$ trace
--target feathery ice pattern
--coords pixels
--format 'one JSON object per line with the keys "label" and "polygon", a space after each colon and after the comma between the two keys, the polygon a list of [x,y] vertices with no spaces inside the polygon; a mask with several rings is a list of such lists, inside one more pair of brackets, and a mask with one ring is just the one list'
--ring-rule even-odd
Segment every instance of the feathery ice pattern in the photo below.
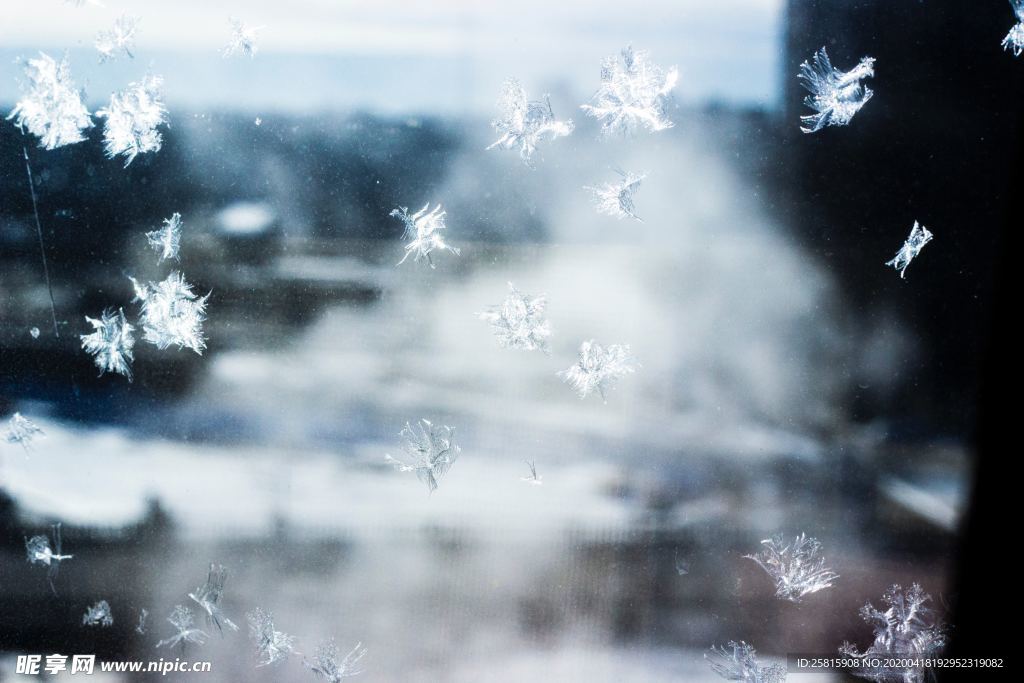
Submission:
{"label": "feathery ice pattern", "polygon": [[384,458],[400,472],[414,472],[419,480],[425,483],[431,493],[437,488],[439,479],[444,475],[459,456],[461,449],[453,443],[454,429],[444,425],[436,426],[426,419],[421,419],[415,427],[407,422],[400,434],[406,441],[403,445],[406,455],[404,462],[388,455]]}
{"label": "feathery ice pattern", "polygon": [[94,356],[94,361],[102,374],[108,372],[120,374],[131,380],[131,370],[130,365],[133,360],[133,348],[135,340],[132,334],[135,328],[128,323],[122,308],[116,313],[108,309],[102,312],[100,319],[86,317],[86,321],[94,327],[94,333],[80,335],[82,348],[88,353]]}
{"label": "feathery ice pattern", "polygon": [[44,431],[39,427],[34,422],[23,416],[19,412],[15,412],[9,420],[4,436],[6,442],[12,444],[20,444],[27,452],[29,449],[33,440],[38,436],[45,436]]}
{"label": "feathery ice pattern", "polygon": [[816,132],[827,126],[843,126],[848,124],[854,116],[873,96],[873,91],[861,83],[863,79],[874,76],[873,65],[876,59],[868,57],[862,58],[858,65],[849,71],[844,72],[832,66],[824,46],[810,60],[802,63],[798,76],[802,81],[802,85],[811,93],[803,99],[805,105],[814,110],[815,114],[801,116],[801,130],[805,133]]}
{"label": "feathery ice pattern", "polygon": [[611,56],[603,60],[601,71],[601,83],[590,104],[580,106],[586,113],[602,122],[602,135],[609,136],[618,133],[631,133],[642,126],[653,133],[672,127],[672,122],[667,118],[666,105],[670,91],[674,88],[678,79],[678,73],[675,66],[666,71],[650,61],[648,51],[636,50],[629,46],[621,51],[621,59]]}
{"label": "feathery ice pattern", "polygon": [[229,41],[222,51],[223,57],[229,57],[239,54],[253,58],[258,50],[257,41],[259,32],[263,30],[263,26],[251,26],[232,16],[229,20],[231,31]]}
{"label": "feathery ice pattern", "polygon": [[1018,22],[1013,26],[1005,37],[1002,42],[1002,47],[1013,52],[1014,56],[1019,56],[1024,50],[1024,0],[1009,0]]}
{"label": "feathery ice pattern", "polygon": [[207,580],[202,586],[198,587],[194,593],[189,593],[188,596],[206,612],[207,621],[222,631],[225,626],[237,632],[238,626],[225,616],[220,605],[228,573],[226,568],[222,565],[211,563]]}
{"label": "feathery ice pattern", "polygon": [[98,117],[106,118],[104,129],[105,152],[110,159],[122,154],[126,158],[125,167],[132,163],[138,154],[159,151],[162,146],[162,135],[157,127],[167,123],[167,111],[161,95],[162,77],[147,75],[141,82],[129,84],[127,88],[112,95],[109,106],[96,112]]}
{"label": "feathery ice pattern", "polygon": [[332,640],[319,644],[312,660],[305,660],[305,665],[314,675],[331,683],[339,683],[342,679],[355,676],[363,672],[357,668],[357,664],[367,652],[360,642],[345,656],[341,657],[340,652],[335,642]]}
{"label": "feathery ice pattern", "polygon": [[32,564],[42,564],[48,567],[47,578],[52,591],[56,595],[54,580],[57,576],[62,562],[73,558],[73,554],[62,554],[61,523],[51,525],[53,539],[52,546],[49,538],[45,535],[38,535],[25,539],[27,556],[27,561]]}
{"label": "feathery ice pattern", "polygon": [[171,637],[161,640],[156,644],[157,648],[167,645],[173,648],[180,644],[183,648],[188,643],[192,643],[202,645],[209,636],[203,631],[194,627],[194,615],[190,608],[180,605],[176,605],[172,613],[166,620],[174,627],[175,632]]}
{"label": "feathery ice pattern", "polygon": [[780,664],[775,664],[763,666],[758,662],[755,649],[744,641],[736,642],[730,641],[726,647],[714,646],[704,656],[712,670],[724,679],[746,683],[782,683],[786,678],[786,667]]}
{"label": "feathery ice pattern", "polygon": [[445,220],[446,214],[439,203],[433,210],[428,212],[429,202],[420,210],[409,216],[407,207],[400,207],[391,211],[390,216],[401,220],[404,226],[403,239],[411,240],[405,244],[405,254],[398,264],[404,263],[409,256],[413,255],[414,263],[422,258],[426,259],[431,268],[436,267],[430,255],[434,250],[446,250],[456,255],[460,255],[460,249],[450,246],[444,241],[441,231],[447,228]]}
{"label": "feathery ice pattern", "polygon": [[48,150],[83,141],[85,137],[83,131],[93,126],[89,112],[83,103],[81,94],[71,79],[69,62],[66,55],[58,62],[42,51],[38,57],[25,60],[24,69],[30,85],[27,90],[6,119],[15,119],[16,126],[37,136],[40,140],[40,146]]}
{"label": "feathery ice pattern", "polygon": [[286,659],[294,653],[294,646],[295,638],[275,629],[272,615],[258,607],[246,614],[250,630],[250,636],[254,644],[259,667],[273,664]]}
{"label": "feathery ice pattern", "polygon": [[95,626],[108,627],[113,625],[113,617],[109,603],[105,600],[101,600],[92,606],[88,607],[86,612],[83,616],[82,623],[87,626]]}
{"label": "feathery ice pattern", "polygon": [[768,539],[761,541],[763,548],[759,554],[743,556],[756,562],[774,579],[776,586],[776,597],[798,603],[807,595],[832,586],[833,581],[839,578],[837,574],[825,566],[825,558],[817,556],[822,545],[814,538],[807,538],[804,533],[796,537],[791,544],[786,544],[781,534]]}
{"label": "feathery ice pattern", "polygon": [[629,345],[612,344],[606,348],[591,339],[582,343],[579,350],[579,358],[576,364],[564,371],[557,373],[563,380],[574,388],[582,400],[595,391],[600,394],[602,400],[606,400],[606,392],[622,377],[635,371],[637,364],[631,354]]}
{"label": "feathery ice pattern", "polygon": [[486,311],[478,315],[480,319],[490,324],[494,334],[503,348],[527,350],[541,350],[547,352],[548,348],[547,340],[551,333],[549,324],[544,315],[547,302],[544,294],[534,297],[520,293],[512,283],[508,283],[510,293],[501,305],[488,307]]}
{"label": "feathery ice pattern", "polygon": [[638,190],[646,175],[616,170],[622,178],[615,182],[609,182],[597,187],[585,187],[593,196],[595,207],[599,213],[619,218],[630,217],[638,221],[643,222],[636,212],[633,197]]}
{"label": "feathery ice pattern", "polygon": [[136,299],[142,302],[141,324],[144,332],[144,339],[162,350],[174,345],[180,348],[189,348],[201,355],[206,346],[201,326],[205,320],[208,295],[197,297],[180,272],[174,271],[163,282],[142,284],[132,278]]}
{"label": "feathery ice pattern", "polygon": [[900,272],[900,277],[905,279],[905,271],[914,258],[918,255],[926,244],[933,239],[933,234],[923,226],[919,225],[916,220],[911,231],[904,243],[892,260],[888,261],[885,265],[893,267]]}
{"label": "feathery ice pattern", "polygon": [[505,81],[502,96],[499,102],[501,117],[492,121],[492,126],[500,136],[498,140],[486,148],[519,149],[521,159],[529,167],[533,167],[532,157],[539,143],[546,137],[553,139],[571,134],[575,128],[572,120],[560,121],[555,119],[549,97],[545,96],[544,101],[532,101],[528,100],[525,90],[517,79],[511,78]]}
{"label": "feathery ice pattern", "polygon": [[134,47],[135,35],[138,29],[141,18],[126,14],[118,18],[111,29],[102,31],[98,34],[94,43],[95,48],[100,54],[100,63],[117,58],[122,52],[130,58],[135,58],[131,51]]}
{"label": "feathery ice pattern", "polygon": [[182,221],[180,213],[174,213],[170,218],[164,219],[162,228],[146,233],[147,241],[150,247],[159,252],[159,261],[174,259],[178,261],[181,236]]}

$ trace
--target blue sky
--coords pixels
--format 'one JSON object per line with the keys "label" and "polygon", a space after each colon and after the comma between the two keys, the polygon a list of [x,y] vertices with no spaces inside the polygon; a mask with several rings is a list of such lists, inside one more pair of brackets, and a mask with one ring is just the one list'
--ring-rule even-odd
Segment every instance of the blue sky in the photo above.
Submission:
{"label": "blue sky", "polygon": [[[61,0],[5,1],[0,14],[0,101],[9,102],[17,97],[19,70],[14,58],[41,50],[57,53],[69,50],[74,78],[94,103],[150,70],[164,76],[169,104],[193,108],[232,107],[255,111],[301,111],[356,108],[387,113],[489,113],[505,76],[518,76],[530,92],[551,92],[555,107],[575,108],[596,87],[601,58],[629,44],[649,50],[657,63],[678,66],[682,77],[675,95],[682,104],[712,100],[772,106],[777,102],[782,0],[646,0],[615,3],[578,0],[501,2],[453,0],[376,0],[372,3],[331,0],[174,0],[103,0],[105,5],[74,7]],[[91,46],[97,32],[108,28],[122,12],[142,17],[134,59],[99,65]],[[231,15],[262,28],[257,57],[225,59],[217,52],[227,40]]]}

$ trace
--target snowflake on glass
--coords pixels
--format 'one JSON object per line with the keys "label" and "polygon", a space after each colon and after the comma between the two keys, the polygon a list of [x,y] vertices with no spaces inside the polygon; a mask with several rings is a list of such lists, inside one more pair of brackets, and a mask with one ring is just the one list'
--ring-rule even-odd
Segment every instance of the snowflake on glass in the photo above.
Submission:
{"label": "snowflake on glass", "polygon": [[615,182],[606,183],[599,187],[584,187],[584,189],[589,190],[593,196],[595,207],[599,213],[619,218],[630,217],[638,221],[643,222],[636,213],[633,196],[638,190],[647,174],[636,174],[616,169],[616,173],[620,175],[621,179]]}
{"label": "snowflake on glass", "polygon": [[131,370],[130,365],[133,359],[134,338],[132,334],[135,328],[128,323],[122,308],[115,314],[109,309],[102,311],[100,320],[86,316],[85,320],[93,326],[95,332],[80,336],[82,347],[86,352],[94,356],[94,361],[101,373],[111,372],[123,375],[131,382]]}
{"label": "snowflake on glass", "polygon": [[137,624],[136,623],[135,631],[140,634],[145,634],[147,631],[147,621],[149,613],[147,609],[142,608],[139,613]]}
{"label": "snowflake on glass", "polygon": [[14,444],[19,444],[25,449],[26,453],[30,450],[32,442],[37,436],[45,436],[45,432],[37,425],[34,422],[23,416],[19,412],[15,412],[8,421],[8,423],[4,438],[7,443]]}
{"label": "snowflake on glass", "polygon": [[97,116],[105,118],[104,139],[106,155],[112,159],[118,155],[126,156],[125,167],[132,163],[138,154],[160,151],[163,139],[158,127],[167,123],[167,111],[161,95],[162,77],[147,75],[140,83],[130,83],[127,88],[112,95],[108,107],[97,111]]}
{"label": "snowflake on glass", "polygon": [[547,340],[551,333],[549,324],[544,315],[547,302],[545,294],[534,297],[520,293],[512,283],[508,283],[510,293],[501,305],[488,307],[485,312],[478,314],[480,319],[490,323],[494,334],[503,348],[527,350],[540,350],[548,353]]}
{"label": "snowflake on glass", "polygon": [[250,636],[254,643],[259,666],[265,666],[284,660],[294,652],[294,644],[295,638],[275,629],[272,615],[257,607],[246,615],[250,629]]}
{"label": "snowflake on glass", "polygon": [[1013,52],[1014,56],[1019,56],[1024,50],[1024,0],[1009,0],[1018,21],[1010,30],[1002,42],[1002,47]]}
{"label": "snowflake on glass", "polygon": [[48,566],[47,578],[52,591],[56,595],[54,580],[57,576],[62,562],[74,558],[71,554],[62,554],[61,523],[57,523],[51,526],[53,539],[52,546],[50,539],[45,535],[38,535],[25,539],[27,555],[27,561],[32,564],[42,564]]}
{"label": "snowflake on glass", "polygon": [[548,96],[542,101],[528,101],[525,90],[517,79],[512,78],[505,80],[502,96],[499,102],[501,117],[492,121],[492,126],[501,137],[485,149],[489,150],[494,148],[509,149],[518,148],[522,160],[529,167],[533,167],[532,157],[539,143],[546,137],[553,139],[571,134],[575,128],[573,122],[556,120]]}
{"label": "snowflake on glass", "polygon": [[333,640],[319,644],[312,660],[305,660],[305,666],[315,675],[331,683],[339,683],[342,679],[359,675],[363,671],[357,668],[357,664],[365,655],[367,651],[360,642],[345,656],[341,657],[340,652],[335,642]]}
{"label": "snowflake on glass", "polygon": [[404,263],[409,256],[413,254],[414,262],[422,258],[426,259],[431,268],[435,267],[430,255],[434,250],[446,250],[456,255],[460,255],[460,249],[447,245],[440,231],[447,229],[445,221],[446,213],[439,204],[432,210],[428,212],[429,201],[422,209],[409,216],[407,207],[400,207],[391,211],[390,216],[395,217],[402,221],[404,225],[403,239],[411,240],[405,244],[405,254],[398,265]]}
{"label": "snowflake on glass", "polygon": [[169,638],[161,640],[156,644],[157,648],[167,645],[173,648],[180,644],[183,649],[188,642],[202,645],[209,636],[203,631],[194,627],[194,615],[190,609],[181,605],[176,605],[172,613],[166,620],[175,628],[175,633]]}
{"label": "snowflake on glass", "polygon": [[117,58],[122,52],[130,58],[135,58],[131,51],[134,47],[135,37],[141,18],[126,14],[118,18],[111,29],[102,31],[97,36],[94,43],[95,48],[100,54],[100,63]]}
{"label": "snowflake on glass", "polygon": [[535,485],[543,485],[542,478],[537,472],[534,461],[525,461],[530,470],[530,475],[527,477],[522,477],[521,480]]}
{"label": "snowflake on glass", "polygon": [[83,131],[93,126],[90,114],[82,101],[82,96],[71,79],[69,62],[66,55],[59,63],[48,55],[41,52],[39,57],[25,60],[24,68],[29,84],[28,89],[6,119],[15,119],[16,126],[37,136],[40,140],[40,146],[48,150],[83,141],[85,137]]}
{"label": "snowflake on glass", "polygon": [[932,616],[932,610],[924,605],[931,599],[916,582],[906,594],[899,585],[893,585],[882,598],[888,608],[882,613],[869,602],[860,610],[860,617],[874,629],[874,642],[861,654],[854,645],[846,642],[838,650],[843,656],[861,659],[864,665],[855,669],[856,676],[881,683],[924,683],[927,671],[922,662],[940,654],[946,642],[946,628]]}
{"label": "snowflake on glass", "polygon": [[613,344],[605,348],[592,339],[581,343],[577,364],[556,374],[574,388],[582,400],[595,391],[599,393],[602,399],[606,401],[606,393],[618,379],[635,371],[637,364],[631,354],[629,345]]}
{"label": "snowflake on glass", "polygon": [[182,221],[180,213],[174,213],[170,218],[164,220],[161,228],[146,233],[147,241],[150,247],[159,252],[159,261],[173,259],[178,260],[181,236]]}
{"label": "snowflake on glass", "polygon": [[263,30],[262,26],[255,27],[247,24],[238,19],[231,17],[229,21],[231,32],[228,44],[223,48],[222,53],[225,58],[238,54],[252,58],[256,55],[258,33]]}
{"label": "snowflake on glass", "polygon": [[206,346],[201,326],[206,318],[206,307],[209,294],[198,298],[180,272],[174,271],[163,282],[142,284],[131,278],[135,291],[136,299],[142,302],[141,322],[144,333],[144,339],[162,350],[174,345],[180,348],[189,348],[201,355]]}
{"label": "snowflake on glass", "polygon": [[387,455],[385,459],[401,472],[414,472],[419,480],[427,484],[429,492],[436,490],[439,480],[449,469],[460,454],[461,449],[453,443],[454,429],[444,425],[436,426],[426,419],[421,419],[415,427],[407,422],[400,434],[405,440],[404,447],[406,454],[404,462]]}
{"label": "snowflake on glass", "polygon": [[110,606],[106,600],[101,600],[92,606],[88,607],[82,619],[82,625],[108,627],[114,624]]}
{"label": "snowflake on glass", "polygon": [[737,642],[730,641],[726,647],[714,646],[704,656],[712,670],[724,679],[746,683],[782,683],[786,678],[786,667],[780,664],[773,664],[763,667],[758,661],[754,648],[743,641]]}
{"label": "snowflake on glass", "polygon": [[801,534],[790,544],[785,544],[782,534],[762,541],[762,551],[755,555],[743,556],[757,562],[776,582],[776,597],[798,603],[807,595],[831,587],[838,575],[825,566],[825,559],[818,556],[821,546],[817,540]]}
{"label": "snowflake on glass", "polygon": [[617,133],[631,133],[641,126],[653,132],[670,128],[674,124],[667,118],[666,105],[669,93],[675,87],[679,74],[674,66],[667,71],[651,62],[648,52],[627,47],[621,53],[621,61],[614,56],[608,57],[602,62],[600,87],[592,98],[592,103],[580,106],[586,113],[602,122],[602,135],[607,136]]}
{"label": "snowflake on glass", "polygon": [[920,252],[927,243],[933,238],[933,234],[923,226],[919,225],[916,220],[911,231],[905,242],[892,260],[889,261],[884,265],[891,266],[900,271],[900,277],[905,279],[905,271],[911,262]]}
{"label": "snowflake on glass", "polygon": [[219,604],[224,592],[224,587],[228,573],[226,568],[222,565],[211,563],[207,581],[193,593],[189,593],[188,597],[198,604],[206,613],[207,621],[217,627],[222,633],[224,625],[232,630],[238,631],[238,626],[225,616]]}
{"label": "snowflake on glass", "polygon": [[802,85],[812,94],[805,97],[804,104],[818,113],[801,116],[801,130],[806,133],[816,132],[827,126],[845,126],[873,95],[873,91],[860,83],[863,79],[874,76],[873,65],[876,59],[868,57],[862,58],[859,64],[848,72],[840,71],[832,66],[825,48],[823,46],[813,57],[811,61],[806,61],[801,64],[799,78],[803,79]]}

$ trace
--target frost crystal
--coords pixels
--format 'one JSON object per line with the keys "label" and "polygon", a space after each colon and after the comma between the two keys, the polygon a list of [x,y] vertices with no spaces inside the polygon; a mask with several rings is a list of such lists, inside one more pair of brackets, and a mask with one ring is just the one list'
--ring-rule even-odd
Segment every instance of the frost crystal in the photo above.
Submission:
{"label": "frost crystal", "polygon": [[136,632],[140,634],[145,634],[147,631],[147,626],[146,624],[149,613],[147,609],[144,608],[140,610],[138,621],[135,628]]}
{"label": "frost crystal", "polygon": [[254,57],[257,51],[257,47],[256,43],[258,34],[263,28],[250,26],[235,18],[230,18],[229,22],[231,29],[231,35],[228,44],[223,48],[222,53],[224,57],[229,57],[237,54],[241,54],[245,56]]}
{"label": "frost crystal", "polygon": [[40,335],[40,330],[36,327],[32,327],[30,330],[30,335],[31,335],[33,339],[38,339]]}
{"label": "frost crystal", "polygon": [[521,480],[536,485],[542,485],[542,477],[538,475],[534,461],[525,461],[530,470],[530,477],[522,477]]}
{"label": "frost crystal", "polygon": [[637,363],[631,355],[629,345],[613,344],[606,348],[592,340],[581,343],[578,362],[568,369],[557,374],[577,391],[582,400],[596,390],[605,401],[607,391],[620,378],[635,371]]}
{"label": "frost crystal", "polygon": [[553,139],[571,134],[575,128],[572,120],[560,121],[555,119],[549,99],[546,95],[544,101],[529,101],[524,88],[517,79],[511,78],[505,81],[502,96],[499,102],[502,117],[492,121],[492,126],[501,137],[486,149],[489,150],[498,147],[504,149],[519,148],[520,157],[528,167],[533,167],[532,156],[541,140],[546,136]]}
{"label": "frost crystal", "polygon": [[183,648],[188,643],[203,644],[208,636],[204,631],[194,628],[194,615],[190,609],[181,605],[176,605],[171,615],[167,620],[175,629],[175,634],[169,638],[161,640],[156,644],[157,648],[167,645],[171,647],[181,644]]}
{"label": "frost crystal", "polygon": [[100,319],[86,317],[86,321],[94,327],[94,333],[86,335],[80,335],[82,347],[86,352],[92,354],[101,375],[107,371],[121,374],[131,380],[130,364],[133,359],[134,338],[131,334],[135,328],[127,322],[122,308],[115,314],[109,309],[103,311]]}
{"label": "frost crystal", "polygon": [[914,225],[907,239],[895,256],[892,260],[889,261],[884,265],[891,266],[900,271],[900,277],[905,279],[905,271],[911,262],[920,252],[927,243],[933,238],[933,234],[915,221]]}
{"label": "frost crystal", "polygon": [[80,91],[76,89],[71,79],[69,62],[66,55],[59,63],[41,51],[39,58],[25,60],[25,73],[31,86],[6,119],[16,118],[16,125],[40,138],[40,146],[48,150],[83,141],[85,137],[82,131],[93,126],[90,114],[83,103]]}
{"label": "frost crystal", "polygon": [[148,244],[160,254],[159,261],[167,259],[178,259],[181,235],[181,213],[174,213],[172,217],[163,221],[163,227],[146,233]]}
{"label": "frost crystal", "polygon": [[342,679],[360,674],[363,670],[355,668],[367,651],[360,642],[346,655],[342,658],[335,642],[332,640],[321,644],[317,648],[313,660],[306,660],[305,664],[316,676],[324,679],[330,683],[339,683]]}
{"label": "frost crystal", "polygon": [[9,420],[6,432],[4,437],[7,443],[13,444],[18,443],[28,452],[32,442],[36,437],[45,435],[44,431],[33,422],[19,413],[21,412],[15,412]]}
{"label": "frost crystal", "polygon": [[543,317],[547,302],[545,295],[534,297],[520,293],[512,283],[508,283],[510,293],[501,305],[488,307],[488,311],[478,314],[480,319],[490,323],[494,334],[503,348],[548,351],[547,339],[551,333],[548,321]]}
{"label": "frost crystal", "polygon": [[106,600],[101,600],[94,605],[88,608],[82,619],[83,625],[108,627],[113,624],[113,619],[110,607]]}
{"label": "frost crystal", "polygon": [[861,618],[874,628],[874,642],[861,654],[853,644],[845,643],[838,649],[842,655],[864,660],[864,666],[855,669],[854,675],[881,683],[923,683],[927,669],[922,665],[924,660],[939,655],[945,644],[946,636],[945,627],[934,618],[930,609],[924,606],[931,599],[916,582],[906,594],[899,585],[893,585],[882,599],[888,607],[883,613],[868,602],[860,611]]}
{"label": "frost crystal", "polygon": [[584,187],[592,193],[595,205],[599,213],[613,216],[617,218],[630,217],[642,222],[635,210],[633,196],[637,191],[646,175],[642,174],[638,175],[627,171],[615,170],[622,177],[619,181],[607,183],[599,187]]}
{"label": "frost crystal", "polygon": [[59,572],[61,562],[74,558],[71,554],[66,555],[62,554],[61,523],[52,525],[53,544],[45,535],[38,535],[26,539],[27,561],[33,564],[45,564],[48,568],[47,578],[51,588],[56,596],[56,591],[53,582]]}
{"label": "frost crystal", "polygon": [[602,62],[600,87],[592,98],[593,103],[580,106],[586,113],[602,122],[602,135],[607,136],[617,133],[632,133],[637,127],[642,126],[653,132],[670,128],[673,124],[668,120],[665,108],[668,95],[678,81],[678,73],[674,66],[666,71],[649,61],[649,54],[645,51],[634,51],[630,46],[621,51],[621,61],[614,56],[608,57]]}
{"label": "frost crystal", "polygon": [[1024,0],[1009,0],[1016,16],[1018,23],[1012,27],[1002,42],[1003,50],[1011,50],[1015,56],[1019,56],[1024,50]]}
{"label": "frost crystal", "polygon": [[126,14],[118,18],[111,29],[99,32],[94,43],[96,49],[100,54],[100,63],[117,58],[122,52],[130,58],[134,57],[131,51],[134,46],[135,37],[140,21],[139,17]]}
{"label": "frost crystal", "polygon": [[404,449],[406,453],[405,462],[396,459],[389,455],[384,459],[401,472],[415,472],[420,481],[426,483],[431,493],[437,488],[439,479],[445,474],[458,457],[461,449],[453,443],[454,429],[447,426],[435,426],[428,420],[420,419],[415,428],[408,422],[400,434],[405,440]]}
{"label": "frost crystal", "polygon": [[221,632],[226,625],[229,629],[237,631],[239,627],[225,616],[219,604],[222,597],[227,576],[227,569],[222,565],[211,563],[206,583],[187,595],[206,612],[208,622],[215,625]]}
{"label": "frost crystal", "polygon": [[137,300],[142,302],[141,322],[144,330],[144,339],[163,350],[175,344],[179,348],[189,348],[201,355],[206,346],[201,326],[205,320],[208,295],[197,297],[180,272],[174,271],[161,283],[150,282],[143,285],[132,278]]}
{"label": "frost crystal", "polygon": [[422,209],[410,216],[407,207],[400,207],[391,211],[390,216],[395,217],[402,221],[405,227],[402,238],[411,240],[405,245],[405,254],[398,265],[404,262],[411,254],[416,262],[425,257],[431,268],[435,267],[430,255],[433,250],[448,250],[456,255],[460,255],[460,250],[445,243],[440,231],[446,229],[445,219],[446,213],[439,204],[432,210],[428,212],[429,201]]}
{"label": "frost crystal", "polygon": [[96,112],[97,116],[106,118],[104,133],[105,150],[109,159],[121,154],[126,157],[125,168],[129,165],[138,154],[159,151],[162,145],[162,135],[156,127],[167,123],[167,111],[161,96],[162,77],[148,75],[139,83],[132,83],[125,89],[112,95],[109,106]]}
{"label": "frost crystal", "polygon": [[680,556],[677,550],[674,554],[674,562],[676,571],[679,576],[687,575],[690,570],[690,561]]}
{"label": "frost crystal", "polygon": [[737,642],[730,641],[726,647],[714,646],[704,656],[712,670],[724,679],[746,683],[782,683],[786,678],[786,669],[784,665],[776,664],[761,666],[758,662],[754,648],[743,641]]}
{"label": "frost crystal", "polygon": [[801,534],[793,540],[792,544],[786,544],[782,535],[761,541],[763,548],[759,554],[743,556],[757,562],[776,582],[776,597],[799,603],[804,596],[832,586],[832,582],[839,576],[825,566],[825,558],[817,556],[822,545],[815,539]]}
{"label": "frost crystal", "polygon": [[806,133],[816,132],[826,126],[834,125],[838,126],[847,125],[853,117],[873,95],[873,91],[860,82],[865,78],[874,76],[873,66],[875,59],[868,57],[862,58],[859,64],[848,72],[842,72],[832,66],[825,48],[823,46],[813,57],[810,62],[806,61],[801,64],[799,78],[803,79],[802,85],[812,94],[805,97],[804,104],[818,113],[801,117],[802,125],[801,130]]}
{"label": "frost crystal", "polygon": [[246,615],[250,629],[250,636],[254,643],[259,664],[256,666],[266,666],[284,660],[294,652],[294,638],[282,632],[275,630],[272,615],[257,607]]}

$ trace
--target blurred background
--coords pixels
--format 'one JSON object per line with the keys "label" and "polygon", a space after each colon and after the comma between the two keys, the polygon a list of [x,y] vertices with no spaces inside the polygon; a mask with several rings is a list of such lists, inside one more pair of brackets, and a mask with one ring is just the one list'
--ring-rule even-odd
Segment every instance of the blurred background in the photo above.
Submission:
{"label": "blurred background", "polygon": [[[101,659],[158,659],[155,642],[173,632],[164,619],[217,561],[230,569],[223,609],[237,623],[259,605],[308,653],[330,636],[345,650],[362,640],[366,681],[717,681],[701,657],[710,645],[746,639],[770,662],[794,652],[833,653],[845,639],[866,647],[872,636],[856,610],[894,584],[922,583],[938,613],[955,622],[975,469],[1003,231],[1010,222],[1021,127],[1021,65],[998,44],[1015,20],[1007,3],[751,0],[608,3],[332,2],[107,1],[103,7],[43,1],[0,7],[0,111],[9,112],[20,95],[21,57],[66,52],[91,111],[146,72],[163,75],[170,120],[162,150],[124,165],[104,157],[98,128],[82,143],[46,152],[8,121],[0,121],[0,418],[19,411],[46,431],[30,451],[0,443],[0,679],[11,675],[17,653],[97,653]],[[136,345],[133,382],[98,372],[77,338],[106,306],[137,313],[128,276],[161,280],[174,266],[210,298],[206,354]],[[680,72],[667,131],[605,141],[579,108],[597,89],[601,59],[630,44]],[[874,97],[848,126],[804,136],[798,66],[823,44],[841,69],[875,56]],[[502,81],[511,75],[577,125],[573,135],[541,146],[532,171],[512,151],[488,150]],[[748,558],[768,535],[817,536],[838,583],[796,605],[775,599],[770,578]],[[463,453],[435,492],[387,465],[404,423],[422,418],[453,426]],[[550,299],[551,355],[503,350],[475,314],[505,299],[508,283]],[[572,365],[583,339],[629,344],[643,367],[601,400],[581,400],[554,374]],[[311,678],[298,661],[258,670],[243,627],[183,655],[213,661],[212,681],[297,681]],[[463,253],[399,267],[402,227],[389,211],[441,202],[448,213],[448,239]],[[584,187],[612,180],[616,168],[649,174],[634,199],[643,223],[598,215]],[[52,596],[43,569],[25,562],[24,539],[59,521],[68,554]],[[91,41],[124,11],[142,17],[134,58],[99,64]],[[143,234],[177,211],[184,222],[180,264],[158,264]],[[256,58],[222,58],[230,15],[263,27]],[[902,279],[886,266],[917,219],[936,235]],[[22,151],[32,165],[60,332],[54,336]],[[110,601],[116,623],[107,630],[83,628],[80,615],[99,598]],[[527,460],[535,462],[544,485],[529,486]],[[141,608],[150,612],[148,633],[134,631]]]}

